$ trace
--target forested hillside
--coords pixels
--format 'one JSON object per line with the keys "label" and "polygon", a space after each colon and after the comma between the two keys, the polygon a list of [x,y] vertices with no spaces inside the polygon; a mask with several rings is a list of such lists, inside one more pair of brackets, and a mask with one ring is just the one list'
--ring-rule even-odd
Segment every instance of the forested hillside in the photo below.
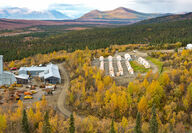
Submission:
{"label": "forested hillside", "polygon": [[[6,61],[10,60],[21,59],[24,57],[30,56],[39,53],[46,53],[63,49],[69,51],[69,52],[73,51],[77,49],[84,49],[87,45],[91,49],[105,48],[110,45],[117,44],[121,45],[124,44],[133,44],[133,43],[157,45],[160,44],[169,43],[182,42],[184,45],[188,43],[192,42],[192,21],[188,20],[184,20],[186,21],[181,21],[164,23],[154,24],[136,25],[132,25],[120,27],[112,28],[99,28],[89,29],[81,31],[72,31],[66,32],[66,31],[55,34],[49,34],[49,31],[44,32],[40,33],[34,33],[26,35],[22,35],[11,37],[0,37],[0,54],[5,55],[5,59]],[[57,32],[56,28],[52,27],[48,29]],[[31,37],[33,39],[25,39]]]}
{"label": "forested hillside", "polygon": [[192,18],[192,12],[184,14],[170,15],[172,14],[165,16],[163,16],[159,17],[146,20],[139,22],[137,23],[140,24],[150,24],[155,23],[170,22],[177,21],[181,20],[179,21],[184,20],[191,20]]}
{"label": "forested hillside", "polygon": [[[145,48],[152,47],[147,45],[144,47],[140,45],[123,45],[125,46],[110,47],[110,48],[94,50],[79,50],[69,53],[63,50],[58,52],[54,52],[49,54],[41,54],[10,63],[15,65],[16,67],[42,64],[54,61],[59,63],[65,60],[66,64],[65,66],[69,73],[70,79],[70,87],[66,93],[67,95],[65,105],[68,108],[79,115],[74,115],[73,120],[65,119],[55,110],[49,106],[49,104],[44,97],[39,101],[35,103],[31,107],[27,108],[20,100],[14,110],[12,107],[13,103],[7,103],[4,107],[0,108],[0,115],[1,125],[0,132],[13,133],[20,133],[23,129],[27,129],[32,132],[39,133],[45,132],[45,127],[49,127],[46,132],[68,133],[72,126],[77,133],[107,133],[111,131],[121,133],[139,132],[148,133],[187,133],[192,131],[192,112],[191,108],[192,104],[192,67],[192,51],[186,50],[176,52],[174,51],[169,53],[160,51],[156,52],[150,52],[148,57],[163,61],[164,70],[159,73],[154,73],[150,71],[144,76],[138,75],[134,81],[130,82],[128,86],[118,86],[113,78],[104,74],[103,72],[90,64],[95,57],[114,55],[115,51],[122,49],[126,50],[130,50],[134,48],[139,48],[138,50]],[[12,91],[9,88],[7,92]],[[26,107],[26,113],[21,113],[24,112]],[[81,113],[84,116],[81,118]],[[113,120],[113,127],[111,123]]]}

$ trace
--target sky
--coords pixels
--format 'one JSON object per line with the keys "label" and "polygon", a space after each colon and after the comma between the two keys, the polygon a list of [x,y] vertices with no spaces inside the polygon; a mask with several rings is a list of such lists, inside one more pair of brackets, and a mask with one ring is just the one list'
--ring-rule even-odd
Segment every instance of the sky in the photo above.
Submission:
{"label": "sky", "polygon": [[176,13],[191,12],[192,10],[192,0],[0,0],[0,8],[15,7],[23,8],[27,8],[31,10],[39,11],[55,9],[72,16],[77,16],[80,14],[85,13],[91,10],[96,9],[103,11],[107,10],[111,10],[116,8],[119,7],[124,7],[132,9],[138,11],[148,13]]}

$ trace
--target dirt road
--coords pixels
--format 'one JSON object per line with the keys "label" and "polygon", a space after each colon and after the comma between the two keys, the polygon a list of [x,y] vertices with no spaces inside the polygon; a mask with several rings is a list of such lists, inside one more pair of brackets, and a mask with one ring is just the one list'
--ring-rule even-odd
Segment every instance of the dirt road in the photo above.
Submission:
{"label": "dirt road", "polygon": [[67,89],[69,88],[69,83],[70,85],[69,81],[69,77],[64,67],[64,63],[58,65],[60,70],[61,76],[63,78],[62,80],[61,89],[62,89],[58,98],[57,105],[57,107],[62,114],[67,117],[70,117],[71,113],[70,111],[66,109],[64,105],[66,96]]}

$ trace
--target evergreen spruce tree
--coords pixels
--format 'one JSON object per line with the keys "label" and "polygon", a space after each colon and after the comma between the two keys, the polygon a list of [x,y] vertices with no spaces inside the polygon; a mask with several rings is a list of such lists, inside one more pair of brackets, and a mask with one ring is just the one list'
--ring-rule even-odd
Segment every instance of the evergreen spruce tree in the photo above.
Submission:
{"label": "evergreen spruce tree", "polygon": [[142,133],[141,128],[141,116],[139,112],[137,112],[136,123],[135,129],[135,133]]}
{"label": "evergreen spruce tree", "polygon": [[43,127],[43,133],[51,133],[51,127],[49,121],[49,113],[46,111],[44,118]]}
{"label": "evergreen spruce tree", "polygon": [[155,105],[153,105],[152,110],[152,117],[150,121],[150,132],[153,133],[158,133],[158,125],[156,117],[156,112]]}
{"label": "evergreen spruce tree", "polygon": [[70,123],[69,132],[71,133],[75,133],[74,118],[73,116],[73,112],[70,117]]}
{"label": "evergreen spruce tree", "polygon": [[111,128],[109,133],[116,133],[114,127],[114,120],[112,118]]}
{"label": "evergreen spruce tree", "polygon": [[22,124],[22,128],[24,133],[29,133],[30,132],[29,129],[28,118],[27,117],[26,110],[24,108],[23,113]]}

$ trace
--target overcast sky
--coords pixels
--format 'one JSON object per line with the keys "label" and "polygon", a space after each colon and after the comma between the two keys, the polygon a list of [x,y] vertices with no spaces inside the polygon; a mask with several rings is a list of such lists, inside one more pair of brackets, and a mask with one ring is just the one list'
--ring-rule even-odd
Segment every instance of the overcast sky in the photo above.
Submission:
{"label": "overcast sky", "polygon": [[50,9],[55,9],[55,8],[61,11],[70,13],[79,11],[80,12],[86,12],[89,10],[96,9],[103,10],[110,10],[119,7],[124,7],[133,9],[138,11],[150,13],[149,12],[163,13],[167,12],[172,13],[189,12],[192,11],[192,0],[0,0],[0,8],[11,7],[23,7],[28,8],[32,10],[40,11]]}

